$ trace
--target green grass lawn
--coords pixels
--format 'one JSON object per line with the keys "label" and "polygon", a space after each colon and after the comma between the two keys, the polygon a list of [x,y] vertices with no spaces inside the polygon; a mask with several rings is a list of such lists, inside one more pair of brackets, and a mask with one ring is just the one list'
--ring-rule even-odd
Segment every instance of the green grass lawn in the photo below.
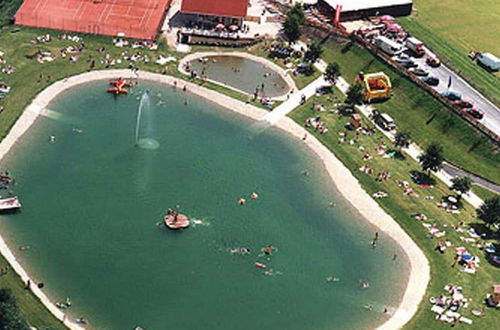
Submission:
{"label": "green grass lawn", "polygon": [[[375,149],[384,143],[390,148],[393,144],[378,131],[372,136],[361,134],[355,144],[339,143],[339,132],[348,132],[346,141],[357,138],[355,132],[346,130],[345,125],[349,122],[349,117],[341,117],[335,113],[312,111],[313,103],[321,103],[327,110],[334,109],[333,102],[326,96],[313,98],[290,114],[291,118],[301,125],[310,117],[321,115],[321,120],[327,124],[329,132],[323,135],[310,129],[308,130],[314,135],[337,156],[359,181],[365,190],[371,195],[379,190],[388,193],[388,197],[376,200],[405,230],[416,242],[426,255],[431,265],[431,280],[424,298],[416,315],[406,328],[411,329],[434,329],[447,328],[451,325],[443,325],[434,319],[435,314],[430,311],[429,297],[439,295],[446,284],[450,283],[462,285],[464,289],[464,295],[472,300],[469,308],[460,310],[463,315],[474,320],[473,326],[457,324],[456,328],[471,329],[492,329],[500,320],[498,311],[487,309],[484,317],[480,319],[471,315],[470,310],[474,307],[480,307],[485,294],[491,290],[491,285],[499,281],[499,271],[487,262],[483,252],[471,244],[462,242],[459,236],[468,234],[455,232],[451,227],[464,220],[467,225],[477,223],[474,209],[466,203],[459,215],[448,213],[436,206],[436,202],[452,193],[447,186],[439,182],[432,188],[422,188],[411,182],[410,171],[420,169],[420,165],[409,157],[402,159],[384,158],[376,154]],[[434,250],[436,242],[447,238],[456,246],[466,246],[470,252],[481,258],[481,267],[474,275],[461,272],[458,267],[452,268],[454,249],[449,247],[443,255]],[[420,222],[410,216],[416,213],[424,213],[428,218],[428,223],[437,223],[441,229],[446,231],[446,237],[430,239],[427,231]],[[411,183],[419,197],[404,196],[402,189],[394,180],[405,180]],[[377,173],[385,171],[391,172],[391,179],[381,182],[375,180]],[[364,165],[373,168],[375,175],[369,176],[358,169]],[[362,160],[363,152],[359,150],[360,145],[374,157],[366,162]],[[364,117],[363,126],[371,126]],[[434,200],[425,200],[424,196],[433,196]]]}
{"label": "green grass lawn", "polygon": [[[7,287],[11,289],[16,298],[20,311],[21,316],[28,320],[29,324],[39,329],[49,329],[53,330],[58,329],[66,329],[66,327],[50,313],[32,293],[31,291],[25,289],[25,285],[13,270],[9,269],[7,275],[0,276],[0,288]],[[0,254],[0,268],[8,265],[7,261]]]}
{"label": "green grass lawn", "polygon": [[23,0],[0,0],[0,28],[4,25],[9,23],[10,18],[15,14],[17,10],[20,6],[22,4]]}
{"label": "green grass lawn", "polygon": [[479,197],[484,200],[487,199],[489,199],[499,195],[495,192],[488,189],[482,187],[478,185],[473,184],[472,191]]}
{"label": "green grass lawn", "polygon": [[415,142],[423,148],[435,141],[443,145],[446,159],[450,162],[458,165],[467,170],[487,178],[500,184],[500,172],[497,167],[500,162],[500,153],[498,149],[490,139],[458,116],[449,110],[433,97],[409,80],[398,73],[389,66],[376,58],[367,50],[353,43],[340,43],[333,41],[328,41],[325,45],[323,59],[327,62],[336,62],[340,65],[342,74],[349,83],[353,83],[356,76],[360,71],[367,73],[382,71],[390,76],[393,87],[393,97],[385,102],[374,104],[375,107],[393,117],[398,127],[403,130],[409,131]]}
{"label": "green grass lawn", "polygon": [[468,53],[472,50],[492,53],[500,57],[500,44],[498,40],[500,33],[500,2],[496,0],[482,0],[466,1],[446,0],[437,1],[427,0],[414,0],[414,6],[416,10],[411,16],[398,19],[405,29],[421,40],[440,57],[442,61],[447,63],[456,71],[483,93],[495,104],[500,105],[499,73],[493,74],[478,66],[467,57]]}

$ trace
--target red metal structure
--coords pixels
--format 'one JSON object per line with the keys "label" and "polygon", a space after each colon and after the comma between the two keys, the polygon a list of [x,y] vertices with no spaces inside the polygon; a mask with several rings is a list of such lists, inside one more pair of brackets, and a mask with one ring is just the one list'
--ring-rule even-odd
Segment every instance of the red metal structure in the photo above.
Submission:
{"label": "red metal structure", "polygon": [[163,22],[166,11],[172,0],[25,0],[16,14],[16,24],[28,26],[86,33],[128,37],[142,39],[155,39]]}

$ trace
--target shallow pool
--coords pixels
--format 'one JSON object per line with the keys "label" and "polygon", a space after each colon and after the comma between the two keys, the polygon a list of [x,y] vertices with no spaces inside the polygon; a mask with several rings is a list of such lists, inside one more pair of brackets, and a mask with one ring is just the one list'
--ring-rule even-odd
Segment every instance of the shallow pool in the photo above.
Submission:
{"label": "shallow pool", "polygon": [[259,97],[276,97],[285,95],[290,91],[290,87],[280,74],[269,67],[256,61],[246,58],[235,56],[210,56],[203,58],[207,60],[194,60],[190,62],[191,68],[200,76],[207,76],[209,79],[234,88],[253,96],[257,89]]}

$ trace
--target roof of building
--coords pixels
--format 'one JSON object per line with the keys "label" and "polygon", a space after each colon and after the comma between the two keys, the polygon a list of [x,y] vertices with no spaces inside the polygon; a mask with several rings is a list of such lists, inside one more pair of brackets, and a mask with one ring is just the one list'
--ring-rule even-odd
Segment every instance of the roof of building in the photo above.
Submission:
{"label": "roof of building", "polygon": [[328,5],[335,9],[337,5],[342,5],[342,11],[346,12],[351,11],[357,11],[362,10],[382,7],[386,7],[400,5],[411,4],[413,0],[324,0]]}
{"label": "roof of building", "polygon": [[200,14],[218,16],[236,17],[241,18],[246,16],[248,7],[248,0],[213,0],[209,1],[205,0],[183,0],[181,7],[181,12],[186,13]]}

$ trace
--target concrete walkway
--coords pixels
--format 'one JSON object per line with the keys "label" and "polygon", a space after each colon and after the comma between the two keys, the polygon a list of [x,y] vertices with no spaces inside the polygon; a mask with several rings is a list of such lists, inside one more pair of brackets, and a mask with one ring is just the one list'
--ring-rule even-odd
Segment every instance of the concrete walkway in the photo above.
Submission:
{"label": "concrete walkway", "polygon": [[315,80],[310,84],[303,89],[299,91],[294,93],[290,98],[281,104],[272,111],[265,115],[262,120],[267,122],[272,125],[276,123],[280,120],[288,115],[292,111],[296,108],[301,105],[302,98],[303,94],[307,100],[314,95],[315,95],[317,88],[322,86],[329,85],[325,80],[323,75]]}

